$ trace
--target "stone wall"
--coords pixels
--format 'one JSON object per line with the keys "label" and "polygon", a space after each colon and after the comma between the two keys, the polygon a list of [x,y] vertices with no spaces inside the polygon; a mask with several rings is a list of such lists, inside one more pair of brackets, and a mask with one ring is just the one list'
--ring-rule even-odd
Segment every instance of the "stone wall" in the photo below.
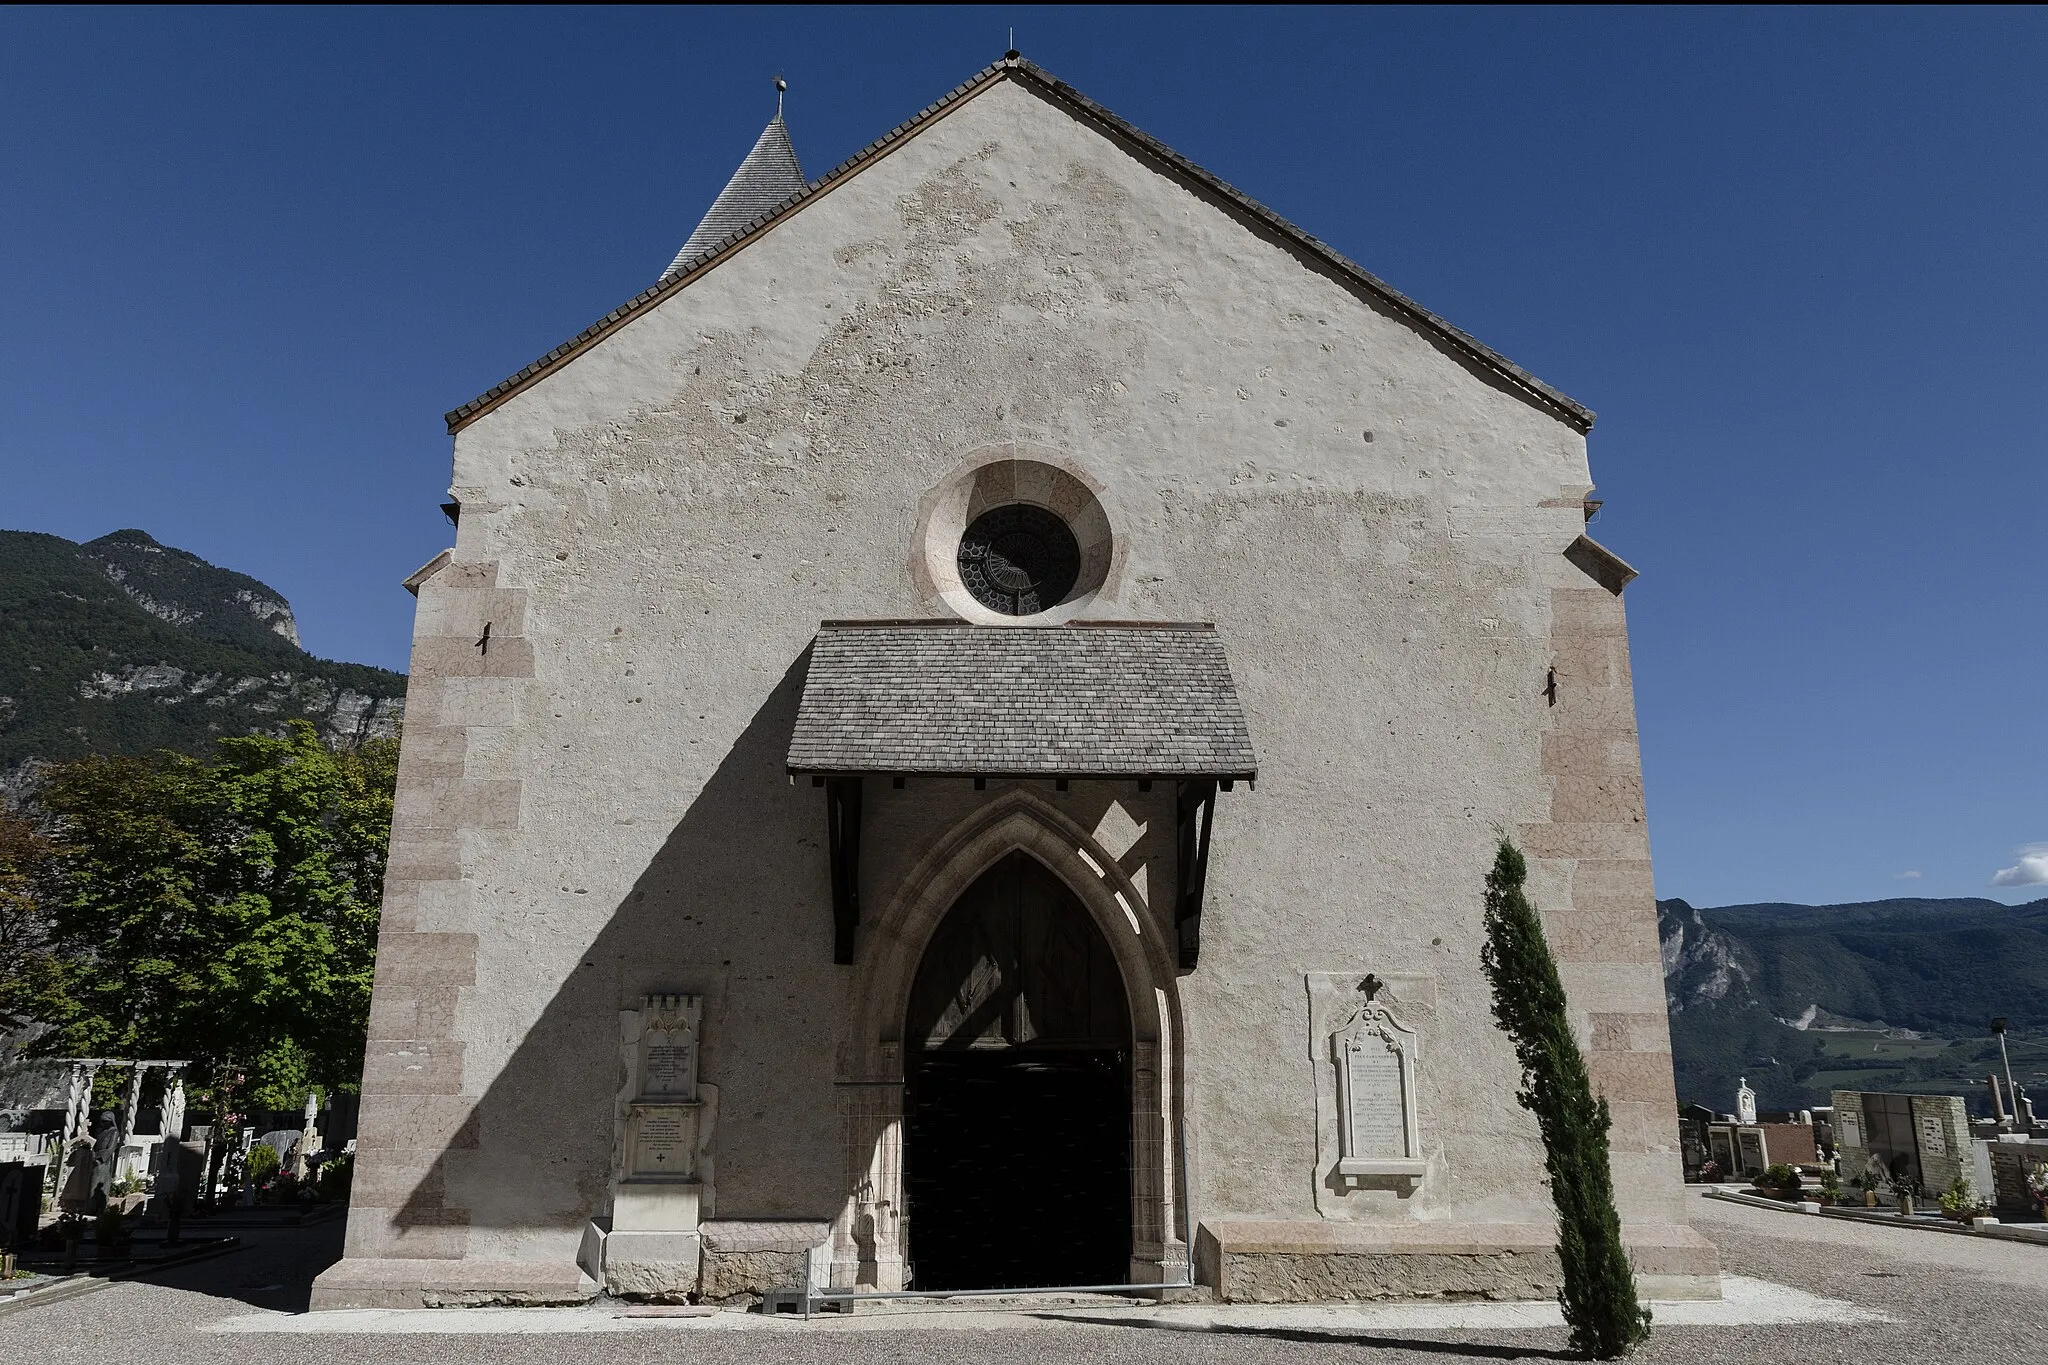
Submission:
{"label": "stone wall", "polygon": [[[1260,754],[1261,781],[1218,798],[1200,969],[1133,983],[1157,1017],[1150,1147],[1155,1265],[1186,1255],[1182,1181],[1199,1221],[1322,1225],[1309,973],[1397,974],[1434,983],[1417,1087],[1429,1174],[1418,1189],[1347,1194],[1341,1222],[1483,1242],[1489,1229],[1550,1224],[1540,1150],[1478,968],[1483,881],[1500,831],[1522,840],[1598,1083],[1614,1105],[1617,1190],[1664,1273],[1712,1274],[1712,1250],[1685,1228],[1622,603],[1563,555],[1583,531],[1584,436],[1352,283],[1025,89],[998,82],[579,357],[462,427],[453,484],[464,509],[452,563],[424,584],[364,1105],[364,1144],[344,1278],[431,1281],[443,1268],[572,1265],[589,1219],[604,1216],[618,1075],[611,1021],[643,991],[705,994],[704,1080],[721,1088],[716,1190],[719,1219],[833,1223],[848,1267],[892,1175],[890,1101],[864,1090],[892,1042],[866,1013],[861,973],[833,965],[822,792],[787,782],[782,759],[818,621],[945,612],[919,533],[934,496],[998,450],[1041,452],[1091,487],[1117,545],[1088,616],[1217,623]],[[864,953],[938,848],[998,802],[1026,798],[1133,901],[1131,962],[1171,934],[1172,792],[1126,784],[936,781],[868,785]],[[1298,1266],[1253,1279],[1306,1284],[1323,1273]]]}

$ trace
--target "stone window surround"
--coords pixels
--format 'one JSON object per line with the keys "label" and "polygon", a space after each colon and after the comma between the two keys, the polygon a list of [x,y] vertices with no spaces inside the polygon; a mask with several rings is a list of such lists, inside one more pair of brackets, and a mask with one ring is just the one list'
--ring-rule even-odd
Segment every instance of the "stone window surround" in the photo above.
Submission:
{"label": "stone window surround", "polygon": [[[1120,598],[1126,549],[1102,501],[1107,488],[1059,452],[1014,441],[976,448],[922,498],[908,563],[912,581],[927,607],[979,625],[1028,626],[1056,625],[1086,616],[1092,607]],[[1030,616],[1014,616],[995,611],[978,601],[960,580],[958,561],[960,542],[968,526],[985,511],[1015,502],[1038,506],[1059,515],[1073,532],[1082,557],[1075,585],[1063,602]]]}

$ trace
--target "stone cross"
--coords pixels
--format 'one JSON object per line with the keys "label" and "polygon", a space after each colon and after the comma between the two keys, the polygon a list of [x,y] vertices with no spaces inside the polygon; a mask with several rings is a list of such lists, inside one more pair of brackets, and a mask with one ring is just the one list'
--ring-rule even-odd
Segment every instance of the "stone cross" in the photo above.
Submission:
{"label": "stone cross", "polygon": [[293,1171],[296,1178],[303,1181],[308,1175],[308,1158],[317,1139],[316,1127],[319,1097],[317,1091],[309,1091],[304,1104],[301,1135],[295,1151]]}

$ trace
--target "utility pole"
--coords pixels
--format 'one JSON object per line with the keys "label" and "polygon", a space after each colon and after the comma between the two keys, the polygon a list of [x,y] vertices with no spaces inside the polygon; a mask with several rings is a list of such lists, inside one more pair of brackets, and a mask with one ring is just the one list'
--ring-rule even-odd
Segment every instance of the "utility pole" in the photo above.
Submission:
{"label": "utility pole", "polygon": [[2006,1042],[2007,1018],[2000,1016],[1992,1019],[1990,1027],[1998,1039],[2006,1082],[2007,1094],[2012,1115],[2011,1124],[2016,1126],[2021,1112],[2016,1088],[2012,1076]]}

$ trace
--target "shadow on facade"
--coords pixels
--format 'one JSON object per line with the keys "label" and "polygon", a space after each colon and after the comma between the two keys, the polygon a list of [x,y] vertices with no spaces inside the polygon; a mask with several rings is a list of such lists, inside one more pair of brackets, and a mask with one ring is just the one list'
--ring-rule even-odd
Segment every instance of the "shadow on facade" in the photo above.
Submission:
{"label": "shadow on facade", "polygon": [[[823,793],[786,776],[787,750],[810,660],[807,648],[774,685],[694,800],[557,988],[457,1133],[391,1216],[396,1229],[424,1232],[417,1255],[530,1256],[512,1247],[452,1246],[441,1228],[575,1233],[607,1204],[622,1067],[618,1014],[650,991],[685,991],[705,996],[701,1075],[717,1110],[708,1150],[715,1156],[710,1217],[833,1219],[849,1194],[837,1083],[853,970],[835,965]],[[876,889],[894,883],[927,848],[912,831],[941,832],[969,818],[991,798],[963,781],[898,791],[870,782],[863,933],[878,920],[888,899]],[[601,877],[602,850],[594,850],[587,869],[571,864],[487,918],[501,936],[479,953],[479,990],[490,989],[489,964],[512,950],[520,905],[546,905]],[[1120,793],[1107,784],[1075,782],[1073,792],[1044,794],[1083,829],[1095,829]],[[1128,868],[1171,852],[1171,791],[1151,798],[1149,832],[1121,860]],[[622,777],[651,782],[660,776],[622,770]]]}
{"label": "shadow on facade", "polygon": [[[840,1171],[819,1171],[816,1153],[840,1148],[831,1082],[844,987],[834,974],[822,794],[786,778],[787,748],[809,660],[808,649],[788,668],[472,1110],[469,1119],[393,1216],[395,1226],[576,1230],[605,1204],[614,1143],[614,1111],[620,1085],[619,1011],[653,990],[702,992],[706,997],[703,1076],[726,1093],[716,1141],[720,1184],[736,1181],[748,1190],[748,1216],[831,1216],[840,1200]],[[791,1114],[750,1081],[772,1077],[817,1095],[816,1114]],[[590,871],[564,864],[555,886],[531,888],[530,899],[545,902],[603,875],[595,849]],[[480,969],[511,946],[501,938],[479,954]],[[507,916],[492,913],[484,920],[505,929]]]}

